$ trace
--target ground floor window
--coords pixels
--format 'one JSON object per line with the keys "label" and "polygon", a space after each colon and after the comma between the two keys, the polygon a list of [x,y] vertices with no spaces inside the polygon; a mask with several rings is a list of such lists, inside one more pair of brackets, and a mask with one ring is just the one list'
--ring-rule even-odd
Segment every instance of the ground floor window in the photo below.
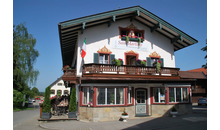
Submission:
{"label": "ground floor window", "polygon": [[188,102],[189,101],[188,88],[169,88],[169,102]]}
{"label": "ground floor window", "polygon": [[132,104],[132,91],[130,90],[128,90],[127,99],[127,104]]}
{"label": "ground floor window", "polygon": [[124,104],[124,88],[111,88],[107,87],[107,88],[98,87],[97,90],[97,105],[119,105]]}
{"label": "ground floor window", "polygon": [[92,89],[88,87],[84,87],[83,90],[83,104],[86,105],[90,102],[93,103],[93,91],[90,90]]}
{"label": "ground floor window", "polygon": [[163,88],[153,88],[153,93],[154,101],[153,99],[154,103],[165,103],[165,89]]}

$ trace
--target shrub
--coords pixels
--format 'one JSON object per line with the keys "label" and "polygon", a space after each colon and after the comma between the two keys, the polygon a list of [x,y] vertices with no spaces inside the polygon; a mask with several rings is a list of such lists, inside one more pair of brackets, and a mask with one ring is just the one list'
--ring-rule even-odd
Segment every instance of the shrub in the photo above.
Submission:
{"label": "shrub", "polygon": [[50,95],[51,93],[50,88],[52,87],[48,86],[45,90],[44,97],[43,107],[42,112],[46,112],[47,113],[51,112],[51,104]]}
{"label": "shrub", "polygon": [[72,88],[72,90],[70,98],[69,111],[70,112],[76,112],[77,110],[76,96],[76,88]]}
{"label": "shrub", "polygon": [[20,92],[16,90],[13,89],[13,107],[22,107],[22,104],[24,100],[24,96],[23,98],[24,95]]}

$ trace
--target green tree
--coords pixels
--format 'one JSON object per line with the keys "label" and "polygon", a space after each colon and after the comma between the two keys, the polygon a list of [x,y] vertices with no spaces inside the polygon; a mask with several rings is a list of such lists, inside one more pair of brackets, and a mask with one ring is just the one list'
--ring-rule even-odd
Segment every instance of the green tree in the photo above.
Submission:
{"label": "green tree", "polygon": [[39,88],[33,87],[32,90],[34,94],[34,96],[39,96],[40,94],[39,90],[37,89]]}
{"label": "green tree", "polygon": [[29,83],[30,85],[35,83],[39,74],[39,71],[34,69],[33,65],[34,65],[35,62],[37,57],[39,56],[39,52],[35,49],[34,48],[36,44],[36,39],[30,34],[28,32],[27,28],[25,27],[25,23],[21,24],[17,25],[18,26],[13,25],[13,88],[21,92],[26,89],[27,89]]}
{"label": "green tree", "polygon": [[[207,53],[207,45],[206,46],[201,49],[202,51],[206,51]],[[207,63],[204,65],[202,65],[203,68],[207,68]],[[203,58],[207,59],[207,55]],[[207,43],[207,41],[206,39],[206,45]]]}

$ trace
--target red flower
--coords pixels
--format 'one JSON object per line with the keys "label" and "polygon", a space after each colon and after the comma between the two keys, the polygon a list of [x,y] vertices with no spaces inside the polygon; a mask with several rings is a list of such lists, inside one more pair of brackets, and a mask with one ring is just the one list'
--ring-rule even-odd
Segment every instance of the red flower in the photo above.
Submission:
{"label": "red flower", "polygon": [[146,62],[148,61],[144,60],[142,60]]}
{"label": "red flower", "polygon": [[122,115],[129,115],[126,113],[122,113]]}
{"label": "red flower", "polygon": [[119,60],[123,61],[120,57]]}
{"label": "red flower", "polygon": [[161,63],[163,62],[159,61],[157,62]]}

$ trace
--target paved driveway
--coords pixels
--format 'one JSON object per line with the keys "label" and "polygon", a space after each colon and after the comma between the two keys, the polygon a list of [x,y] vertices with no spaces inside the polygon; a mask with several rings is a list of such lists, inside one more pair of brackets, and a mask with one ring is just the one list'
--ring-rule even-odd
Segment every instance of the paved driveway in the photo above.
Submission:
{"label": "paved driveway", "polygon": [[35,109],[33,110],[28,110],[13,112],[13,127],[14,127],[19,124],[28,120],[34,117],[39,117],[40,113],[39,104],[38,106],[39,102],[38,99],[36,102],[28,106],[31,107],[35,107]]}

